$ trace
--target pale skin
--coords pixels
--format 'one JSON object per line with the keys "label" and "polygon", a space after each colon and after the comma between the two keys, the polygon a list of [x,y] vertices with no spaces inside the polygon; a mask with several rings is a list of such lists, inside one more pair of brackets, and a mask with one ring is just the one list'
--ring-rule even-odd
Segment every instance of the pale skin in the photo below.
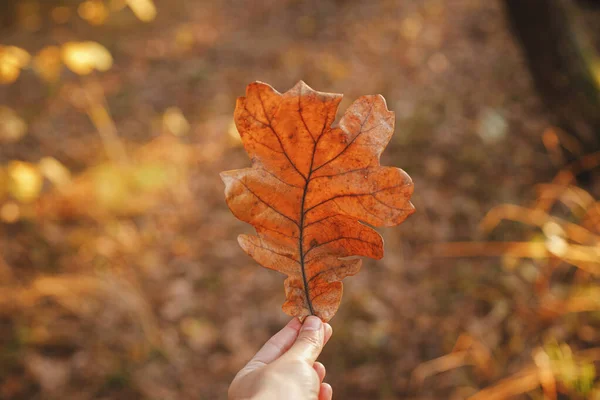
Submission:
{"label": "pale skin", "polygon": [[323,381],[326,371],[322,363],[316,361],[324,346],[332,335],[332,329],[330,325],[321,321],[318,317],[310,316],[305,319],[303,324],[296,318],[292,319],[284,328],[273,336],[235,377],[229,389],[229,400],[276,400],[280,399],[297,400],[332,400],[332,387]]}

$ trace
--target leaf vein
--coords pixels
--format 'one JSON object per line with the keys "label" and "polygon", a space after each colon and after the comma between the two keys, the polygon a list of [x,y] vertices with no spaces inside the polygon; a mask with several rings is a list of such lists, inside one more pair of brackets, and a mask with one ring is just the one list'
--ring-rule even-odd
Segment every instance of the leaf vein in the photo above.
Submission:
{"label": "leaf vein", "polygon": [[335,156],[318,167],[312,172],[315,172],[332,162],[338,158],[356,141],[359,136],[372,130],[381,125],[381,124],[376,125],[376,126],[371,128],[364,132],[362,130],[367,121],[371,114],[374,107],[374,102],[372,101],[370,105],[370,108],[365,119],[361,123],[359,131],[353,139]]}
{"label": "leaf vein", "polygon": [[236,180],[242,184],[246,189],[247,190],[260,201],[268,207],[278,214],[294,223],[298,227],[298,223],[292,218],[286,215],[264,200],[253,191],[241,180],[236,178]]}

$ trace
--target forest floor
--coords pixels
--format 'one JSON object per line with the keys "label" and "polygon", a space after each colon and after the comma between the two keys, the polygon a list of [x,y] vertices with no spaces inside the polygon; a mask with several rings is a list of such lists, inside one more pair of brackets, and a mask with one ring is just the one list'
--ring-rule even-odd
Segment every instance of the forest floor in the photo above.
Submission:
{"label": "forest floor", "polygon": [[[526,204],[534,198],[536,184],[549,181],[557,171],[541,142],[542,133],[550,126],[517,45],[510,32],[500,2],[464,0],[360,1],[237,1],[193,2],[160,0],[156,20],[147,24],[121,16],[95,28],[78,19],[61,29],[48,25],[36,34],[8,28],[2,41],[34,51],[48,44],[71,39],[99,41],[114,56],[114,68],[89,79],[64,73],[59,84],[48,86],[26,71],[16,83],[0,88],[0,103],[14,108],[29,124],[27,137],[0,148],[0,165],[16,160],[36,163],[44,157],[54,157],[70,170],[83,191],[65,195],[46,184],[32,216],[0,225],[0,251],[6,273],[0,307],[0,398],[13,399],[225,399],[229,382],[263,342],[288,321],[280,308],[284,298],[283,276],[259,267],[237,246],[237,234],[250,232],[252,227],[235,219],[226,206],[219,171],[250,166],[232,123],[235,101],[255,79],[269,83],[283,93],[301,79],[316,90],[344,93],[340,113],[359,95],[381,93],[396,116],[396,132],[381,161],[405,169],[415,182],[415,214],[399,227],[380,229],[385,241],[385,258],[365,262],[360,274],[346,280],[342,305],[332,323],[334,335],[321,357],[337,399],[461,399],[530,361],[531,351],[541,340],[511,326],[514,311],[505,299],[525,284],[498,259],[445,259],[426,250],[430,243],[487,240],[478,225],[488,210],[502,203]],[[468,333],[492,349],[508,338],[504,326],[521,341],[512,355],[492,361],[497,370],[486,377],[469,366],[427,378],[422,388],[410,384],[411,373],[424,362],[449,353],[461,334]],[[121,165],[83,111],[73,105],[80,90],[100,84],[128,161]],[[168,107],[177,107],[190,124],[177,137],[161,122]],[[522,227],[508,223],[492,233],[495,240],[522,240]],[[129,177],[143,181],[133,188]]]}

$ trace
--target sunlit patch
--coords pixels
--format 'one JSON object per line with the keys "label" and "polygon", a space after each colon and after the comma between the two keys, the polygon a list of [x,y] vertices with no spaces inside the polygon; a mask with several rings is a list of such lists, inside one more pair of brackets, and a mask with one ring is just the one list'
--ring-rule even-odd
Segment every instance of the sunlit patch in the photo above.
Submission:
{"label": "sunlit patch", "polygon": [[38,198],[42,189],[43,179],[41,174],[35,165],[25,162],[17,161],[13,161],[9,163],[7,171],[8,177],[8,192],[17,200],[24,203],[32,202]]}
{"label": "sunlit patch", "polygon": [[542,230],[546,238],[546,247],[549,252],[559,257],[565,256],[568,250],[569,245],[566,239],[566,234],[563,228],[557,223],[553,221],[549,221],[542,226]]}
{"label": "sunlit patch", "polygon": [[61,53],[63,61],[70,70],[80,75],[89,75],[93,70],[106,71],[112,67],[113,59],[109,51],[99,43],[90,41],[84,42],[69,42],[63,45]]}
{"label": "sunlit patch", "polygon": [[175,34],[175,43],[178,49],[185,51],[191,49],[194,45],[196,41],[193,28],[189,25],[183,25],[182,27],[178,28]]}
{"label": "sunlit patch", "polygon": [[12,109],[8,107],[0,106],[0,143],[4,143],[15,142],[21,139],[27,133],[27,123]]}
{"label": "sunlit patch", "polygon": [[108,164],[97,168],[94,174],[94,190],[95,196],[98,202],[102,207],[110,209],[122,209],[130,193],[130,183],[128,178],[122,169],[114,165]]}
{"label": "sunlit patch", "polygon": [[167,131],[171,133],[176,136],[184,136],[188,133],[190,129],[190,125],[180,109],[177,107],[170,107],[163,113],[163,128]]}
{"label": "sunlit patch", "polygon": [[47,178],[52,184],[59,188],[65,186],[71,182],[71,174],[69,170],[61,163],[53,157],[44,157],[39,161],[38,166],[39,170],[43,176]]}
{"label": "sunlit patch", "polygon": [[158,162],[143,162],[128,166],[123,166],[112,163],[107,163],[94,168],[91,175],[93,195],[98,205],[104,209],[117,212],[140,211],[150,206],[154,201],[154,197],[149,195],[164,189],[176,179],[177,175],[173,166]]}
{"label": "sunlit patch", "polygon": [[4,46],[0,45],[0,84],[6,84],[14,82],[19,77],[21,70],[29,64],[31,57],[27,51],[21,48],[14,46]]}
{"label": "sunlit patch", "polygon": [[191,348],[198,350],[207,348],[217,343],[219,336],[219,330],[209,321],[186,317],[181,320],[180,325],[180,329]]}
{"label": "sunlit patch", "polygon": [[486,143],[495,144],[505,139],[509,128],[508,123],[501,110],[489,108],[485,108],[481,112],[478,118],[477,127],[477,132]]}
{"label": "sunlit patch", "polygon": [[0,167],[0,201],[2,201],[6,196],[8,192],[8,177],[6,169],[1,166]]}
{"label": "sunlit patch", "polygon": [[103,1],[97,0],[87,0],[80,4],[78,8],[78,13],[81,18],[85,20],[89,23],[93,25],[101,25],[105,22],[108,17],[109,13],[108,9]]}
{"label": "sunlit patch", "polygon": [[594,58],[590,66],[591,72],[594,79],[595,80],[597,85],[600,85],[600,58]]}
{"label": "sunlit patch", "polygon": [[6,223],[14,223],[19,219],[20,215],[20,210],[19,205],[13,202],[7,202],[0,207],[0,220]]}
{"label": "sunlit patch", "polygon": [[330,53],[327,52],[320,55],[321,65],[322,70],[334,81],[344,79],[349,73],[349,69],[344,60],[343,60]]}
{"label": "sunlit patch", "polygon": [[54,82],[59,79],[62,67],[60,47],[54,46],[49,46],[42,49],[33,59],[33,67],[36,73],[44,80],[48,82]]}
{"label": "sunlit patch", "polygon": [[228,133],[229,141],[231,145],[236,147],[242,145],[242,142],[241,137],[239,133],[235,124],[235,121],[232,119],[229,125],[228,129]]}
{"label": "sunlit patch", "polygon": [[[544,349],[539,349],[535,355],[534,360],[538,368],[543,369],[545,362],[548,372],[549,380],[556,380],[572,391],[585,395],[590,393],[593,388],[596,375],[594,363],[586,360],[578,359],[567,343],[554,343],[547,344]],[[554,385],[545,385],[542,379],[542,386],[546,389],[554,389]],[[545,391],[550,392],[550,390]]]}
{"label": "sunlit patch", "polygon": [[136,16],[136,17],[145,22],[149,22],[155,19],[157,12],[154,2],[151,0],[127,0],[127,4],[131,9]]}
{"label": "sunlit patch", "polygon": [[423,23],[422,18],[418,15],[413,16],[405,18],[401,23],[400,28],[401,33],[404,38],[408,40],[412,40],[416,39],[421,32],[423,28]]}

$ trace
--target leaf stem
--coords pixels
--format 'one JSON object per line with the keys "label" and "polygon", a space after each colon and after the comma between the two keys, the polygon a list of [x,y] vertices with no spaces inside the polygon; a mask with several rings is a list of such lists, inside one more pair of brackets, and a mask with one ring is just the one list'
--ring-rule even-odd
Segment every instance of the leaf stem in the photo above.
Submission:
{"label": "leaf stem", "polygon": [[305,269],[305,253],[303,247],[303,243],[304,239],[303,235],[304,231],[304,222],[306,213],[305,208],[305,201],[313,170],[314,157],[318,140],[314,145],[309,170],[303,192],[300,209],[299,238],[299,245],[300,263],[301,269],[306,300],[309,310],[311,315],[315,315],[311,300],[310,301],[308,282]]}

